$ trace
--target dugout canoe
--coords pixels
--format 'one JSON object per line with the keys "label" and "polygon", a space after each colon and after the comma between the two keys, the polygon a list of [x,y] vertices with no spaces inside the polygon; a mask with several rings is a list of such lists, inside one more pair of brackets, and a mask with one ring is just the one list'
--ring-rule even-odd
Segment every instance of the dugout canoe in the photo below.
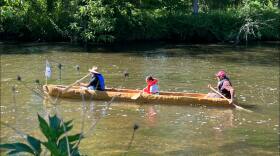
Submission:
{"label": "dugout canoe", "polygon": [[[126,89],[106,88],[106,91],[97,91],[82,89],[78,86],[74,86],[65,92],[64,90],[68,86],[56,85],[44,85],[43,88],[45,93],[51,96],[55,97],[75,99],[82,99],[82,94],[87,99],[101,100],[105,100],[110,101],[114,97],[116,101],[137,102],[143,103],[164,104],[168,104],[173,105],[171,104],[184,105],[197,105],[216,106],[229,107],[233,107],[227,100],[220,98],[207,98],[206,96],[207,94],[194,93],[174,92],[160,92],[160,95],[141,94],[141,96],[137,96],[140,92],[140,90]],[[133,99],[134,96],[138,97],[137,99]]]}

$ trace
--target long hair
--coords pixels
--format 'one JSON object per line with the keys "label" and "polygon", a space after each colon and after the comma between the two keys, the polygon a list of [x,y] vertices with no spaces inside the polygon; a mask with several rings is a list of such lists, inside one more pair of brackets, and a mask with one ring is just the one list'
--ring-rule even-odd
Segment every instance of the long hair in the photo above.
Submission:
{"label": "long hair", "polygon": [[146,82],[153,81],[155,79],[150,75],[146,77]]}

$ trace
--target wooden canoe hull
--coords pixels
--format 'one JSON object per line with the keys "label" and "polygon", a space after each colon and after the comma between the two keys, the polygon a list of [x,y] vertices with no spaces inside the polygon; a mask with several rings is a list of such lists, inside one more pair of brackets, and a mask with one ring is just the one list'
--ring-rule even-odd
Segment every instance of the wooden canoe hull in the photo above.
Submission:
{"label": "wooden canoe hull", "polygon": [[229,104],[227,100],[220,98],[206,98],[206,94],[191,93],[173,92],[160,92],[160,95],[141,94],[136,100],[131,98],[136,95],[140,95],[139,90],[125,89],[118,89],[108,88],[104,91],[98,91],[79,89],[81,87],[75,86],[65,92],[63,90],[68,86],[54,85],[44,85],[43,88],[45,93],[51,96],[55,97],[75,99],[82,99],[82,94],[87,99],[101,100],[110,101],[114,97],[116,101],[133,102],[147,103],[160,104],[168,104],[173,105],[171,104],[182,105],[191,105],[191,104],[195,105],[218,106],[227,107],[231,107],[234,105]]}

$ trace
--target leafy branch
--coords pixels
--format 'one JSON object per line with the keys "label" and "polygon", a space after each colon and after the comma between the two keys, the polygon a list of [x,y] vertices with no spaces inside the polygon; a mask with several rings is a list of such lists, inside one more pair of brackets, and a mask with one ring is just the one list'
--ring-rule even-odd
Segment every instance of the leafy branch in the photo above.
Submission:
{"label": "leafy branch", "polygon": [[[48,117],[48,122],[42,117],[38,114],[39,127],[44,136],[46,137],[47,141],[45,141],[41,140],[29,135],[26,135],[26,140],[27,144],[25,143],[12,143],[0,144],[0,149],[7,149],[9,150],[7,154],[10,155],[20,153],[24,153],[22,152],[33,154],[31,155],[37,156],[41,155],[42,149],[42,145],[53,155],[65,156],[70,155],[79,156],[80,154],[78,147],[74,147],[74,144],[82,138],[84,138],[80,133],[72,135],[65,135],[73,128],[72,121],[72,120],[66,122],[62,122],[62,121],[57,115],[49,116]],[[69,144],[69,151],[64,149],[67,149]]]}
{"label": "leafy branch", "polygon": [[255,20],[250,17],[246,17],[245,19],[245,23],[241,26],[238,33],[236,37],[236,43],[237,45],[240,41],[240,37],[242,37],[247,42],[249,37],[252,36],[254,38],[260,38],[261,36],[260,30],[265,28],[269,28],[273,29],[274,28],[270,25],[268,23],[275,20],[276,19],[271,19],[263,21],[257,20]]}

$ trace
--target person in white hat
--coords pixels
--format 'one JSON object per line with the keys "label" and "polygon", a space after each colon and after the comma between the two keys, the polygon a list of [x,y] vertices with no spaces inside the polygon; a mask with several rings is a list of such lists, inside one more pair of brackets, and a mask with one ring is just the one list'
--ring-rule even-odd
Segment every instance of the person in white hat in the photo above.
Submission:
{"label": "person in white hat", "polygon": [[90,90],[97,90],[104,91],[105,89],[105,81],[103,75],[97,71],[98,68],[94,66],[95,67],[93,67],[87,71],[91,72],[91,78],[89,82],[90,83],[80,83],[81,86],[85,87]]}

